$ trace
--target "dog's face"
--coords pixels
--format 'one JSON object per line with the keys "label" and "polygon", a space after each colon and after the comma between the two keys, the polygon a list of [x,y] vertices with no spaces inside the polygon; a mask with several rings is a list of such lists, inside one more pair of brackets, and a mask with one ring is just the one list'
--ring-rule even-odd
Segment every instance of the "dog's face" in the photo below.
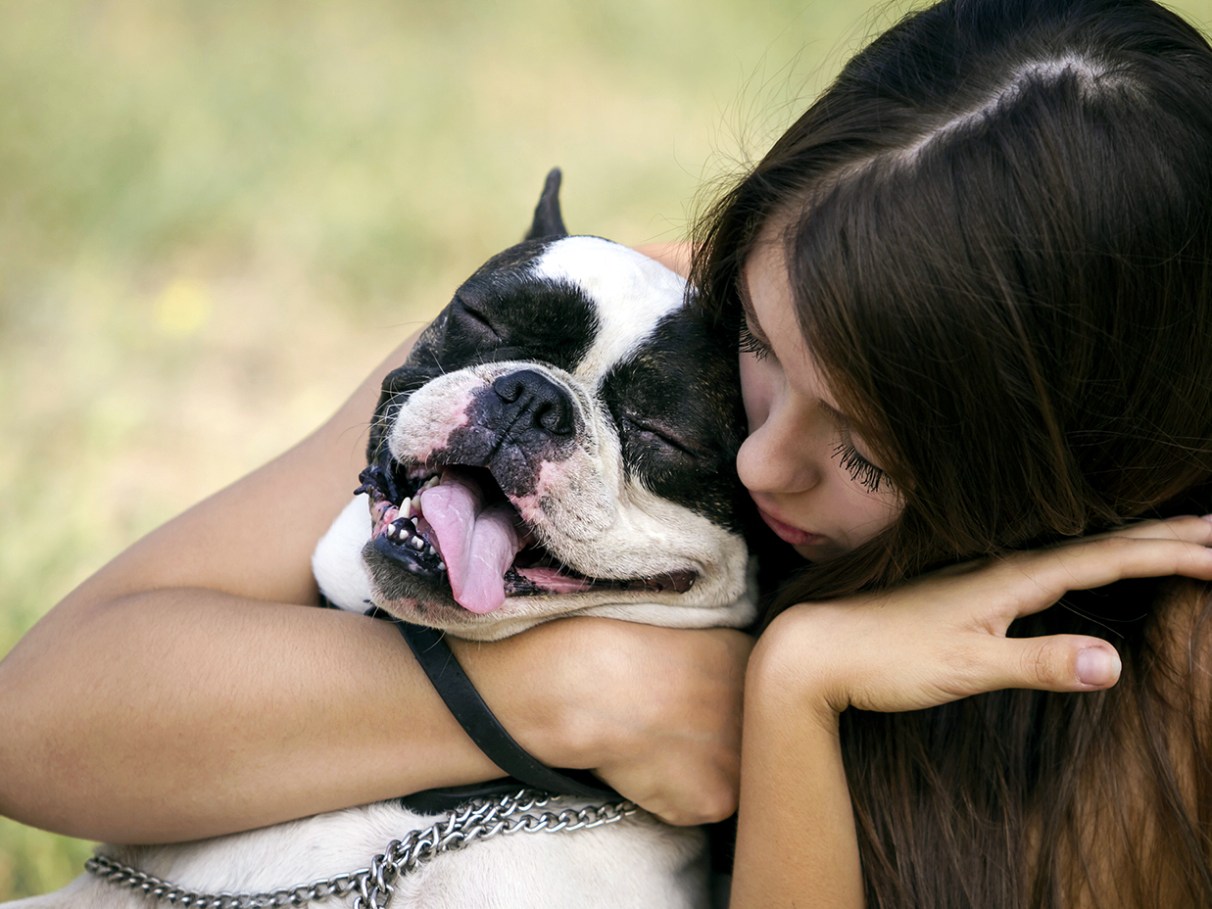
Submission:
{"label": "dog's face", "polygon": [[[361,558],[374,604],[402,618],[477,639],[497,639],[558,615],[587,613],[676,626],[744,625],[752,618],[739,510],[744,499],[733,466],[742,431],[735,350],[684,303],[683,279],[642,254],[600,238],[565,235],[527,241],[493,258],[464,284],[437,320],[422,334],[406,363],[386,378],[372,429],[368,467],[337,549],[361,539]],[[323,544],[316,557],[317,578],[327,591],[326,565],[342,555],[323,557]]]}

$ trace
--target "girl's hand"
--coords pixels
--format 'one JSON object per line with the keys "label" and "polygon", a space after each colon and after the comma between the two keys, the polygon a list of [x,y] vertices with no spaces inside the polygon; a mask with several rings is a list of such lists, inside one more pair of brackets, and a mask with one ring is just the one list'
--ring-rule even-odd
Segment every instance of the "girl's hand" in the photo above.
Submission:
{"label": "girl's hand", "polygon": [[1015,619],[1047,609],[1068,591],[1098,587],[1128,578],[1179,575],[1212,581],[1212,518],[1190,518],[1145,523],[1098,537],[949,568],[894,589],[833,602],[799,604],[779,616],[762,636],[750,668],[810,695],[809,702],[824,710],[823,719],[851,707],[888,712],[927,708],[980,693],[1009,688],[1080,692],[1110,688],[1119,678],[1120,660],[1111,644],[1098,638],[1071,634],[1007,639],[1006,630]]}
{"label": "girl's hand", "polygon": [[[616,732],[609,737],[613,744],[593,766],[608,783],[648,810],[672,824],[700,824],[724,820],[736,811],[739,795],[743,689],[746,667],[754,639],[737,631],[725,629],[694,631],[645,628],[615,621],[613,633],[627,636],[632,642],[624,657],[610,659],[616,679],[630,688],[622,699],[606,699],[598,719]],[[643,631],[644,649],[639,648],[637,631]],[[588,688],[595,684],[591,677],[582,678]]]}
{"label": "girl's hand", "polygon": [[695,824],[721,820],[734,813],[738,799],[741,713],[745,667],[753,639],[729,629],[673,630],[614,620],[580,617],[549,622],[509,639],[491,644],[453,642],[461,661],[507,727],[527,749],[550,766],[593,769],[623,795],[672,824]]}

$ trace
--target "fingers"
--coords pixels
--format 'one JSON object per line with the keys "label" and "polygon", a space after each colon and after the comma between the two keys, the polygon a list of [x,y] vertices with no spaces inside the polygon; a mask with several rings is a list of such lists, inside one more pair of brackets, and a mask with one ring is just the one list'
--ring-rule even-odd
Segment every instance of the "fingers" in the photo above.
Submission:
{"label": "fingers", "polygon": [[706,786],[697,786],[673,793],[663,793],[649,802],[632,798],[641,806],[672,826],[697,826],[724,821],[737,811],[739,796],[739,768],[737,774],[721,775]]}
{"label": "fingers", "polygon": [[1167,523],[1166,530],[1141,530],[1136,533],[1175,532],[1175,537],[1142,537],[1127,533],[1106,536],[1040,551],[1017,553],[997,563],[993,570],[1002,573],[1011,595],[1007,600],[1013,618],[1046,609],[1069,591],[1095,588],[1126,579],[1177,575],[1203,580],[1212,580],[1212,524],[1201,519],[1191,520],[1207,526],[1206,532],[1193,524]]}
{"label": "fingers", "polygon": [[[1160,577],[1176,575],[1212,581],[1212,515],[1145,522],[1096,537],[1079,540],[1049,550],[1017,554],[1006,560],[999,569],[1014,577],[1010,582],[1019,586],[1022,596],[1014,609],[1014,618],[1046,609],[1070,591],[1095,588],[1130,578]],[[1122,668],[1118,654],[1110,644],[1098,638],[1072,635],[1054,635],[1036,638],[991,640],[990,666],[1000,667],[989,680],[989,690],[1012,687],[1057,691],[1099,690],[1116,684]]]}
{"label": "fingers", "polygon": [[1099,539],[1113,537],[1136,539],[1167,539],[1182,540],[1187,542],[1208,544],[1212,543],[1212,514],[1202,517],[1186,516],[1162,520],[1144,521],[1102,534],[1090,536],[1084,539]]}

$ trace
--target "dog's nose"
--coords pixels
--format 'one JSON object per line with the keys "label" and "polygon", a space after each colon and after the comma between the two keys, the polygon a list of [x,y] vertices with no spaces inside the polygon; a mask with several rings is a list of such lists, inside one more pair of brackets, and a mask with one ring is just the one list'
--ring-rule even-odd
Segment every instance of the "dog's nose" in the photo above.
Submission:
{"label": "dog's nose", "polygon": [[495,393],[506,405],[511,414],[511,420],[529,419],[531,426],[544,430],[552,435],[563,436],[572,435],[574,428],[572,403],[567,393],[551,380],[537,371],[524,369],[498,377],[492,384]]}

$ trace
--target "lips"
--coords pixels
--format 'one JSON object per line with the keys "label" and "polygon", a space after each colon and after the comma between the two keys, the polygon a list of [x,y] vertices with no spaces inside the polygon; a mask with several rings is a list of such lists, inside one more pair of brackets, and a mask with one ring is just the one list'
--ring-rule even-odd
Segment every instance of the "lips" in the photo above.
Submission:
{"label": "lips", "polygon": [[802,530],[779,519],[755,501],[760,516],[770,529],[782,540],[792,546],[807,546],[820,545],[826,541],[825,537]]}
{"label": "lips", "polygon": [[687,592],[698,578],[691,570],[633,579],[604,579],[588,577],[563,563],[540,543],[534,528],[524,522],[487,469],[469,466],[449,465],[436,472],[421,465],[405,465],[389,456],[363,470],[357,492],[368,495],[374,548],[382,555],[417,578],[450,591],[451,597],[464,609],[479,616],[496,611],[510,597],[575,594],[601,589]]}

